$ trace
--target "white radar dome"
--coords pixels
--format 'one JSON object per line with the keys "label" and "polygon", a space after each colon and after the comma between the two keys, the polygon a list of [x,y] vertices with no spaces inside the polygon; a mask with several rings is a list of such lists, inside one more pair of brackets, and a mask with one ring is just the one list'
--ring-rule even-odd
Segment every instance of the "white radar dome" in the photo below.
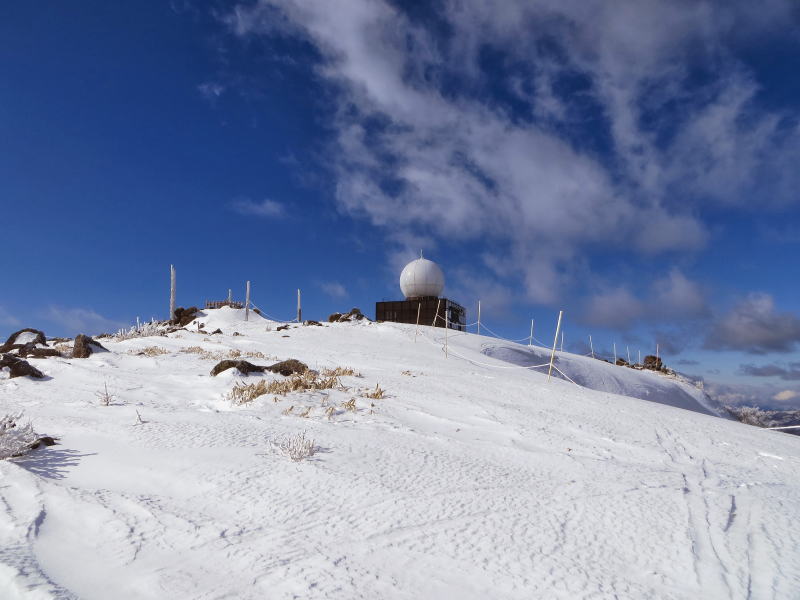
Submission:
{"label": "white radar dome", "polygon": [[425,258],[419,258],[407,264],[404,268],[400,276],[400,285],[402,292],[406,298],[412,298],[429,296],[436,297],[440,296],[444,288],[445,281],[443,272],[437,264]]}

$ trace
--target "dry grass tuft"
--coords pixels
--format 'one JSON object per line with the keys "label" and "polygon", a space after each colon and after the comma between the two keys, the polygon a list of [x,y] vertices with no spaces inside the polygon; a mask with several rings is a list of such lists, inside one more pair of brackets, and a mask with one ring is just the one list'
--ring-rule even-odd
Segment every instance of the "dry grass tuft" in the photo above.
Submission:
{"label": "dry grass tuft", "polygon": [[226,352],[218,351],[217,352],[206,350],[199,346],[191,346],[180,350],[185,353],[197,354],[200,358],[205,359],[221,360],[228,359],[236,359],[244,357],[249,358],[254,358],[272,360],[277,360],[277,357],[271,356],[258,351],[247,351],[243,352],[237,349],[233,349]]}
{"label": "dry grass tuft", "polygon": [[344,389],[337,376],[324,377],[311,370],[302,373],[296,373],[289,376],[284,379],[271,381],[268,385],[268,393],[282,395],[297,391],[332,389],[335,388]]}
{"label": "dry grass tuft", "polygon": [[385,394],[385,390],[384,390],[376,383],[375,389],[371,391],[364,394],[364,397],[374,399],[383,399]]}
{"label": "dry grass tuft", "polygon": [[348,376],[361,377],[361,374],[350,367],[336,367],[332,369],[322,369],[322,375],[326,377],[333,377]]}
{"label": "dry grass tuft", "polygon": [[227,395],[227,399],[231,401],[235,405],[242,405],[251,402],[256,398],[267,393],[267,384],[266,380],[261,380],[256,383],[249,384],[240,382],[235,385]]}
{"label": "dry grass tuft", "polygon": [[130,354],[141,355],[152,357],[169,354],[169,351],[161,347],[155,346],[149,346],[137,351],[138,350],[133,350],[129,351]]}
{"label": "dry grass tuft", "polygon": [[341,405],[344,409],[352,412],[356,412],[357,411],[356,402],[356,398],[351,398],[350,400],[346,402]]}

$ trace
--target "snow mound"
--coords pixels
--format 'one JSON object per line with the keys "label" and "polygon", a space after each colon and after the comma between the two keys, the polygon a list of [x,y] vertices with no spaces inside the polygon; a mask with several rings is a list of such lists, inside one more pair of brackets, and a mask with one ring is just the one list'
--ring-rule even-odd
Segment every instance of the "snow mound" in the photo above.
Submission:
{"label": "snow mound", "polygon": [[[594,390],[631,397],[725,418],[732,418],[728,413],[699,388],[684,379],[647,370],[640,370],[614,365],[601,360],[557,351],[555,364],[564,375],[579,385]],[[499,343],[486,345],[483,350],[483,354],[517,365],[526,366],[548,363],[550,358],[550,351],[544,348],[523,346],[511,343]],[[554,371],[555,377],[561,377],[560,372]]]}

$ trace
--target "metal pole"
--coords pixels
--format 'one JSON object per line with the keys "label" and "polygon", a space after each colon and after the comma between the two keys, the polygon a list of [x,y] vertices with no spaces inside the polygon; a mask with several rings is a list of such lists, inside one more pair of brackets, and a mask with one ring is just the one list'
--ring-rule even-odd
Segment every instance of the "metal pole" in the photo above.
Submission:
{"label": "metal pole", "polygon": [[554,338],[554,342],[552,350],[548,373],[548,383],[550,380],[555,356],[557,340],[558,340],[561,324],[562,319],[563,311],[559,311],[556,332]]}
{"label": "metal pole", "polygon": [[297,321],[298,323],[302,322],[302,318],[301,297],[301,292],[299,288],[297,291]]}
{"label": "metal pole", "polygon": [[629,346],[626,345],[627,358],[629,365],[631,361],[630,356]]}
{"label": "metal pole", "polygon": [[245,310],[245,321],[249,321],[249,317],[250,295],[250,282],[249,279],[246,283],[246,287]]}
{"label": "metal pole", "polygon": [[641,364],[641,352],[642,351],[638,350],[638,364]]}
{"label": "metal pole", "polygon": [[561,333],[561,340],[560,351],[563,352],[564,334],[563,330]]}
{"label": "metal pole", "polygon": [[593,336],[589,335],[590,346],[591,354],[592,358],[594,358],[593,345],[592,341],[592,337]]}
{"label": "metal pole", "polygon": [[445,356],[447,359],[448,355],[448,331],[449,327],[448,320],[447,310],[445,307],[445,319],[444,317],[445,323]]}
{"label": "metal pole", "polygon": [[659,346],[660,345],[656,344],[656,364],[658,363],[659,357]]}
{"label": "metal pole", "polygon": [[617,360],[616,345],[614,341],[613,345],[614,351],[614,364],[616,364]]}
{"label": "metal pole", "polygon": [[418,304],[417,318],[416,323],[415,336],[414,341],[416,342],[419,327],[419,323],[421,308],[421,303]]}
{"label": "metal pole", "polygon": [[433,321],[432,326],[436,326],[438,317],[439,309],[441,301],[441,299],[438,299],[437,302],[436,312]]}
{"label": "metal pole", "polygon": [[534,326],[534,321],[535,320],[531,319],[531,324],[529,340],[529,347],[533,346],[532,345],[532,341]]}
{"label": "metal pole", "polygon": [[229,288],[228,299],[228,304],[230,305],[232,302],[232,289]]}
{"label": "metal pole", "polygon": [[477,330],[477,334],[480,335],[480,331],[481,311],[481,303],[479,299],[478,304],[478,317]]}
{"label": "metal pole", "polygon": [[176,273],[174,265],[170,265],[170,314],[169,319],[171,320],[175,318],[175,309],[176,287]]}

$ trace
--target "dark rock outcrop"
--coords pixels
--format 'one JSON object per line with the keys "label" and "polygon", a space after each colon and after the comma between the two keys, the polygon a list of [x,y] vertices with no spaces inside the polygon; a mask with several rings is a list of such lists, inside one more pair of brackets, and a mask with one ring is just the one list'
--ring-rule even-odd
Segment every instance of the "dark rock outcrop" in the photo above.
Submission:
{"label": "dark rock outcrop", "polygon": [[630,366],[628,362],[624,359],[620,358],[618,358],[615,364],[618,366]]}
{"label": "dark rock outcrop", "polygon": [[273,364],[265,369],[267,370],[286,376],[296,373],[303,373],[308,370],[308,366],[300,361],[295,359],[290,359]]}
{"label": "dark rock outcrop", "polygon": [[[46,338],[44,333],[39,330],[31,328],[26,328],[11,334],[4,344],[0,345],[0,353],[16,350],[29,343],[40,345],[46,345]],[[23,343],[19,342],[18,339],[23,333],[30,333],[34,334],[34,338]]]}
{"label": "dark rock outcrop", "polygon": [[41,358],[57,356],[62,356],[59,351],[52,348],[44,347],[39,347],[33,342],[24,345],[18,349],[18,355],[23,358],[32,357],[37,358]]}
{"label": "dark rock outcrop", "polygon": [[94,352],[98,350],[106,350],[101,344],[90,337],[80,333],[74,340],[72,354],[72,358],[87,358]]}
{"label": "dark rock outcrop", "polygon": [[303,322],[304,327],[305,326],[321,326],[321,323],[317,321],[313,320],[307,320]]}
{"label": "dark rock outcrop", "polygon": [[10,369],[10,374],[9,378],[13,378],[23,376],[29,376],[35,378],[43,378],[44,374],[24,360],[9,354],[0,355],[0,368],[6,367]]}
{"label": "dark rock outcrop", "polygon": [[660,371],[664,369],[663,361],[660,358],[653,355],[646,355],[643,362],[643,367],[646,369]]}
{"label": "dark rock outcrop", "polygon": [[170,324],[179,326],[180,327],[184,327],[196,318],[199,310],[197,307],[183,308],[179,307],[176,308]]}
{"label": "dark rock outcrop", "polygon": [[211,332],[210,335],[221,334],[223,333],[221,329],[219,328],[215,329],[217,330]]}
{"label": "dark rock outcrop", "polygon": [[241,373],[246,375],[252,372],[263,372],[268,369],[268,367],[255,365],[245,360],[235,360],[227,359],[219,362],[211,371],[211,376],[216,376],[220,373],[231,368],[236,368]]}
{"label": "dark rock outcrop", "polygon": [[358,307],[354,307],[347,313],[332,313],[328,318],[328,322],[347,322],[355,320],[358,321],[362,320],[366,318]]}
{"label": "dark rock outcrop", "polygon": [[286,325],[277,326],[276,331],[282,331],[290,329],[288,324]]}

